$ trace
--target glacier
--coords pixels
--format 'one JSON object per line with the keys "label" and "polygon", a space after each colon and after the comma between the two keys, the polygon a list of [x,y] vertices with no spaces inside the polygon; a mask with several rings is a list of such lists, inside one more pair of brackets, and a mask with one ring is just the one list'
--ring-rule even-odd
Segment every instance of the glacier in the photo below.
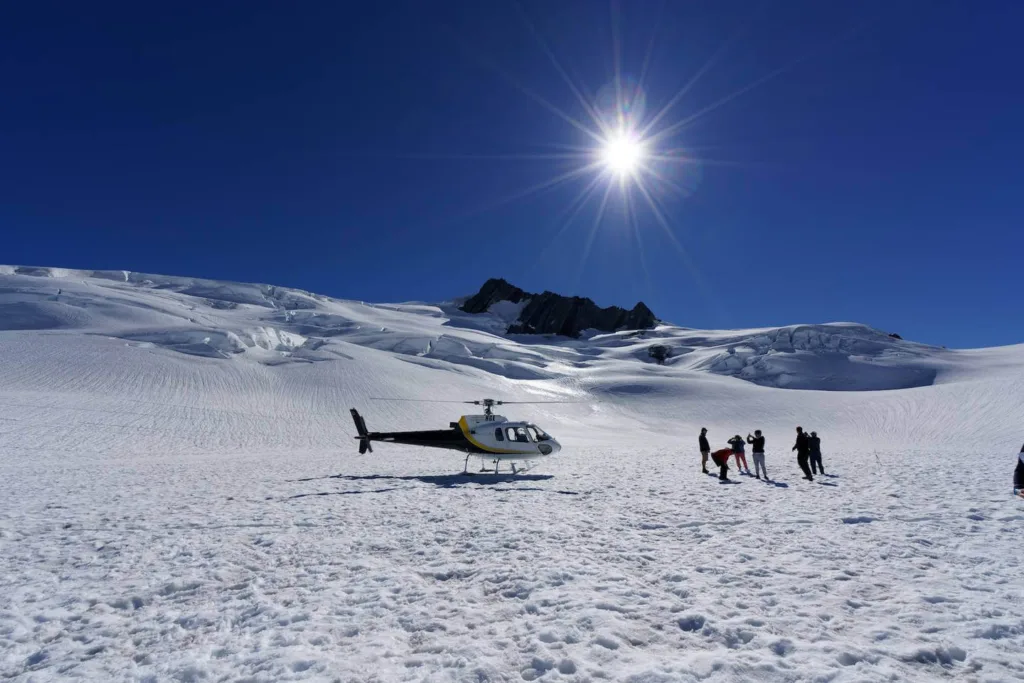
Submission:
{"label": "glacier", "polygon": [[[0,675],[16,680],[501,681],[1013,680],[1024,676],[1022,505],[1008,494],[1024,425],[1024,345],[954,351],[901,340],[856,323],[804,324],[769,329],[697,330],[663,323],[651,330],[584,334],[579,339],[503,333],[514,304],[473,315],[458,310],[459,301],[386,304],[343,300],[283,287],[115,271],[0,265]],[[372,429],[442,428],[464,411],[449,402],[485,398],[566,402],[502,407],[510,417],[533,420],[561,441],[564,451],[525,475],[462,475],[459,455],[383,444],[372,454],[358,455],[348,408],[358,407]],[[741,476],[728,486],[700,473],[697,433],[705,426],[716,449],[734,434],[764,430],[772,484]],[[803,482],[790,449],[796,424],[821,434],[827,476]],[[650,357],[653,344],[670,350],[663,364]]]}

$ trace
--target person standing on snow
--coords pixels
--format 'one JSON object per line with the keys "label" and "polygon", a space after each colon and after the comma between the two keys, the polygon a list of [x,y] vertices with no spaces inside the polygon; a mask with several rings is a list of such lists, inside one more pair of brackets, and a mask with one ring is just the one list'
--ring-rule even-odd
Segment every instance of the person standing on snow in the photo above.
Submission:
{"label": "person standing on snow", "polygon": [[702,458],[702,470],[704,474],[709,474],[707,467],[708,460],[711,452],[711,448],[706,436],[707,432],[707,428],[702,428],[699,437],[699,448]]}
{"label": "person standing on snow", "polygon": [[1018,459],[1014,475],[1014,493],[1019,496],[1024,497],[1024,445],[1022,445],[1021,450],[1018,455]]}
{"label": "person standing on snow", "polygon": [[727,442],[731,445],[737,468],[737,470],[742,473],[744,469],[748,475],[750,474],[744,451],[745,445],[745,440],[738,434]]}
{"label": "person standing on snow", "polygon": [[716,466],[720,467],[720,474],[719,479],[724,482],[730,481],[727,476],[728,468],[727,464],[729,457],[733,452],[730,447],[712,452],[710,456]]}
{"label": "person standing on snow", "polygon": [[808,439],[810,456],[810,465],[813,474],[825,474],[822,463],[822,458],[820,440],[815,431],[812,431]]}
{"label": "person standing on snow", "polygon": [[797,451],[797,456],[798,464],[804,473],[804,478],[813,482],[813,476],[808,464],[810,448],[809,438],[799,425],[796,429],[797,433],[796,443],[791,450]]}
{"label": "person standing on snow", "polygon": [[762,434],[761,430],[755,430],[753,438],[748,433],[747,443],[752,444],[752,455],[755,465],[755,474],[759,480],[762,472],[764,475],[764,480],[768,481],[765,465],[765,438]]}

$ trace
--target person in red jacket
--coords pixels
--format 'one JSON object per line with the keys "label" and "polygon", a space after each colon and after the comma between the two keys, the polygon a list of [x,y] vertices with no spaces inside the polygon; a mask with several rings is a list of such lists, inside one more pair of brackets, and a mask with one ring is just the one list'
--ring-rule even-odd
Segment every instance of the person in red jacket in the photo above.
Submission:
{"label": "person in red jacket", "polygon": [[729,481],[727,476],[728,468],[727,464],[729,458],[733,452],[731,448],[725,448],[711,453],[711,457],[714,462],[720,469],[720,474],[719,479],[722,481]]}

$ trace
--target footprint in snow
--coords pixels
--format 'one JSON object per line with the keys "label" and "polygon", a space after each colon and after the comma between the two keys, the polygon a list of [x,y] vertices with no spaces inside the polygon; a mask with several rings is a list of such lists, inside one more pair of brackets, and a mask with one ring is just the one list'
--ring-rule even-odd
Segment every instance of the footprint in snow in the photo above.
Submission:
{"label": "footprint in snow", "polygon": [[874,522],[876,519],[868,516],[856,516],[852,517],[843,517],[841,521],[845,524],[866,524]]}
{"label": "footprint in snow", "polygon": [[617,650],[620,646],[618,642],[609,637],[605,636],[599,636],[592,642],[595,644],[610,650]]}
{"label": "footprint in snow", "polygon": [[700,631],[704,626],[706,622],[705,617],[701,615],[690,615],[679,619],[678,624],[682,631],[693,632]]}

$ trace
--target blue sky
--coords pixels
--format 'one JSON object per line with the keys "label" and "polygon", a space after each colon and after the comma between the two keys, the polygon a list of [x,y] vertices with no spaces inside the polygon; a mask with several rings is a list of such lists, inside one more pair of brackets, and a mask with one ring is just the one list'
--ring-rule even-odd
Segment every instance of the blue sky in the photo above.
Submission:
{"label": "blue sky", "polygon": [[[939,346],[968,347],[1024,342],[1022,299],[1024,90],[1021,86],[1023,2],[723,1],[488,2],[292,3],[6,3],[0,11],[0,263],[119,269],[271,283],[370,301],[439,300],[474,292],[487,277],[502,276],[524,288],[590,296],[602,305],[645,302],[662,318],[691,327],[737,327],[854,320]],[[588,102],[615,78],[617,61],[622,82],[642,84],[648,121],[698,73],[702,74],[654,128],[693,119],[653,148],[673,154],[645,184],[666,225],[650,209],[635,183],[613,187],[598,221],[605,179],[569,223],[571,203],[599,172],[584,173],[539,193],[526,191],[590,161],[564,158],[596,143],[569,120],[595,127],[563,73]]]}

